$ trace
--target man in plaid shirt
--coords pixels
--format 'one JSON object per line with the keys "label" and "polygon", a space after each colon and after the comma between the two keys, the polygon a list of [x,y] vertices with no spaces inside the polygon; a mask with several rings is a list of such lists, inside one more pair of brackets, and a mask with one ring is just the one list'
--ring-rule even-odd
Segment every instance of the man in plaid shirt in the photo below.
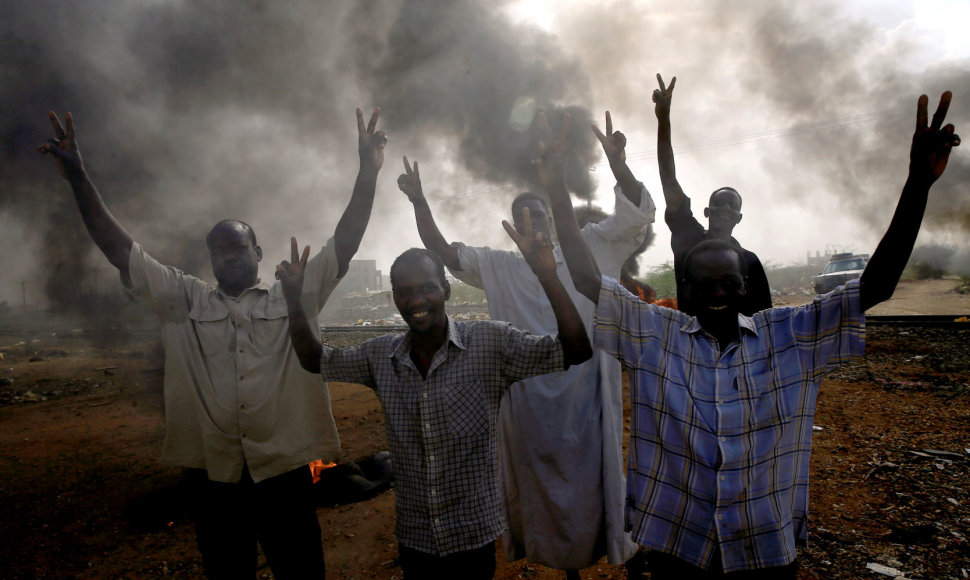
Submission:
{"label": "man in plaid shirt", "polygon": [[[891,223],[861,277],[803,306],[763,310],[750,317],[739,313],[746,291],[744,260],[737,246],[721,239],[699,243],[685,258],[686,288],[696,316],[640,302],[614,280],[601,277],[580,236],[564,185],[553,183],[549,190],[563,251],[577,290],[598,304],[594,344],[614,355],[631,371],[632,429],[628,471],[627,524],[638,542],[656,551],[651,560],[653,578],[797,578],[796,545],[807,538],[808,471],[812,421],[819,384],[824,374],[840,362],[864,355],[864,311],[891,297],[915,243],[931,186],[943,173],[952,147],[960,144],[952,124],[942,126],[952,95],[945,91],[931,123],[927,124],[927,96],[920,96],[908,176]],[[554,166],[562,161],[549,154],[542,162]]]}
{"label": "man in plaid shirt", "polygon": [[518,245],[551,302],[558,326],[558,336],[534,335],[498,321],[459,322],[448,318],[443,307],[451,292],[440,257],[426,249],[411,249],[400,255],[390,269],[394,302],[408,325],[409,333],[380,336],[355,347],[333,348],[321,344],[300,307],[304,268],[309,254],[309,247],[298,257],[296,241],[292,240],[292,260],[277,267],[289,308],[291,338],[304,369],[322,374],[325,380],[361,383],[375,390],[382,404],[395,469],[397,526],[401,562],[405,579],[491,579],[495,570],[495,540],[506,527],[497,487],[496,417],[503,394],[511,384],[536,375],[559,371],[589,359],[593,354],[585,326],[556,273],[556,262],[547,238],[539,231],[533,233],[527,209],[521,236],[507,221],[502,223]]}

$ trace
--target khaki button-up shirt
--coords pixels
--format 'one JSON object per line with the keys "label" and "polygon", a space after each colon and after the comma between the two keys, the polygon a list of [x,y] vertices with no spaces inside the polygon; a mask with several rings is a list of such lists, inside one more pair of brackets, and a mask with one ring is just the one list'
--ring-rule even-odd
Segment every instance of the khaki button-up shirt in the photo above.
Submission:
{"label": "khaki button-up shirt", "polygon": [[[167,463],[206,470],[211,481],[239,482],[245,462],[256,482],[278,475],[317,459],[334,460],[340,452],[339,440],[332,414],[328,387],[315,375],[303,370],[290,342],[286,304],[279,281],[270,286],[260,282],[233,298],[206,282],[156,261],[137,243],[132,246],[129,260],[130,292],[148,303],[161,318],[165,361],[164,392],[166,415],[166,435],[162,458]],[[332,240],[307,263],[303,292],[303,305],[312,328],[318,326],[317,315],[337,282],[337,262]]]}

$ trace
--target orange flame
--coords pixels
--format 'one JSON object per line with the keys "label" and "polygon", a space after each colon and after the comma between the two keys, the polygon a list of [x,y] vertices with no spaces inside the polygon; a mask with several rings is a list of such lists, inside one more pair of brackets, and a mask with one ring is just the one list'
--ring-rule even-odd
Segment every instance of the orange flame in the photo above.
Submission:
{"label": "orange flame", "polygon": [[309,463],[314,485],[318,482],[320,478],[320,473],[325,470],[336,466],[337,464],[334,462],[325,463],[321,460],[318,459]]}

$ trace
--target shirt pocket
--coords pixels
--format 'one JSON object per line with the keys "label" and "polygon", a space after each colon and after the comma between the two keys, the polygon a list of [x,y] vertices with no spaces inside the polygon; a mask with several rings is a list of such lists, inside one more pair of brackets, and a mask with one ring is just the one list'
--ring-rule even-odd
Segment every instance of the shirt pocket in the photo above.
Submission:
{"label": "shirt pocket", "polygon": [[202,350],[205,355],[212,356],[228,352],[232,346],[233,338],[230,322],[228,309],[221,305],[215,304],[208,304],[204,307],[197,304],[192,307],[188,314]]}
{"label": "shirt pocket", "polygon": [[758,360],[745,366],[745,371],[740,374],[741,387],[748,402],[749,418],[749,424],[755,429],[785,424],[792,419],[800,387],[799,383],[790,384],[781,377],[772,372],[772,367],[767,360]]}
{"label": "shirt pocket", "polygon": [[275,352],[289,347],[288,311],[285,302],[279,301],[268,301],[264,308],[258,308],[252,312],[254,344],[259,351],[266,352]]}
{"label": "shirt pocket", "polygon": [[444,408],[449,431],[454,435],[460,437],[469,437],[487,433],[488,419],[488,414],[485,402],[483,384],[478,381],[456,384],[448,390],[444,398]]}

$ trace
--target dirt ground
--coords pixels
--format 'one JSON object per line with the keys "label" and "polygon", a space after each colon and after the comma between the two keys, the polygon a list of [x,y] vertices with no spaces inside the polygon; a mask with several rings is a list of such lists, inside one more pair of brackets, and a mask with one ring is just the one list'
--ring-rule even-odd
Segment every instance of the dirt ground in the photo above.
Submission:
{"label": "dirt ground", "polygon": [[[80,328],[56,332],[0,332],[0,531],[0,579],[50,578],[202,578],[192,527],[180,502],[182,472],[158,462],[163,434],[160,351],[154,333],[133,333],[123,342],[110,345]],[[815,421],[809,546],[800,549],[801,578],[879,578],[867,565],[890,567],[911,578],[968,578],[970,572],[970,325],[963,328],[869,326],[866,360],[840,368],[823,382]],[[329,577],[342,579],[400,579],[394,534],[394,493],[391,489],[367,501],[319,509]],[[386,448],[381,410],[373,393],[357,384],[330,384],[345,460],[369,457]],[[954,293],[954,280],[901,283],[894,299],[875,308],[870,314],[970,314],[970,295]],[[497,578],[564,578],[562,573],[521,561],[508,563],[500,557]],[[602,562],[581,572],[582,578],[627,578],[623,568]],[[364,333],[332,335],[333,341],[360,341]],[[807,296],[777,296],[777,304],[805,302]],[[261,567],[255,578],[272,578],[269,568]]]}

